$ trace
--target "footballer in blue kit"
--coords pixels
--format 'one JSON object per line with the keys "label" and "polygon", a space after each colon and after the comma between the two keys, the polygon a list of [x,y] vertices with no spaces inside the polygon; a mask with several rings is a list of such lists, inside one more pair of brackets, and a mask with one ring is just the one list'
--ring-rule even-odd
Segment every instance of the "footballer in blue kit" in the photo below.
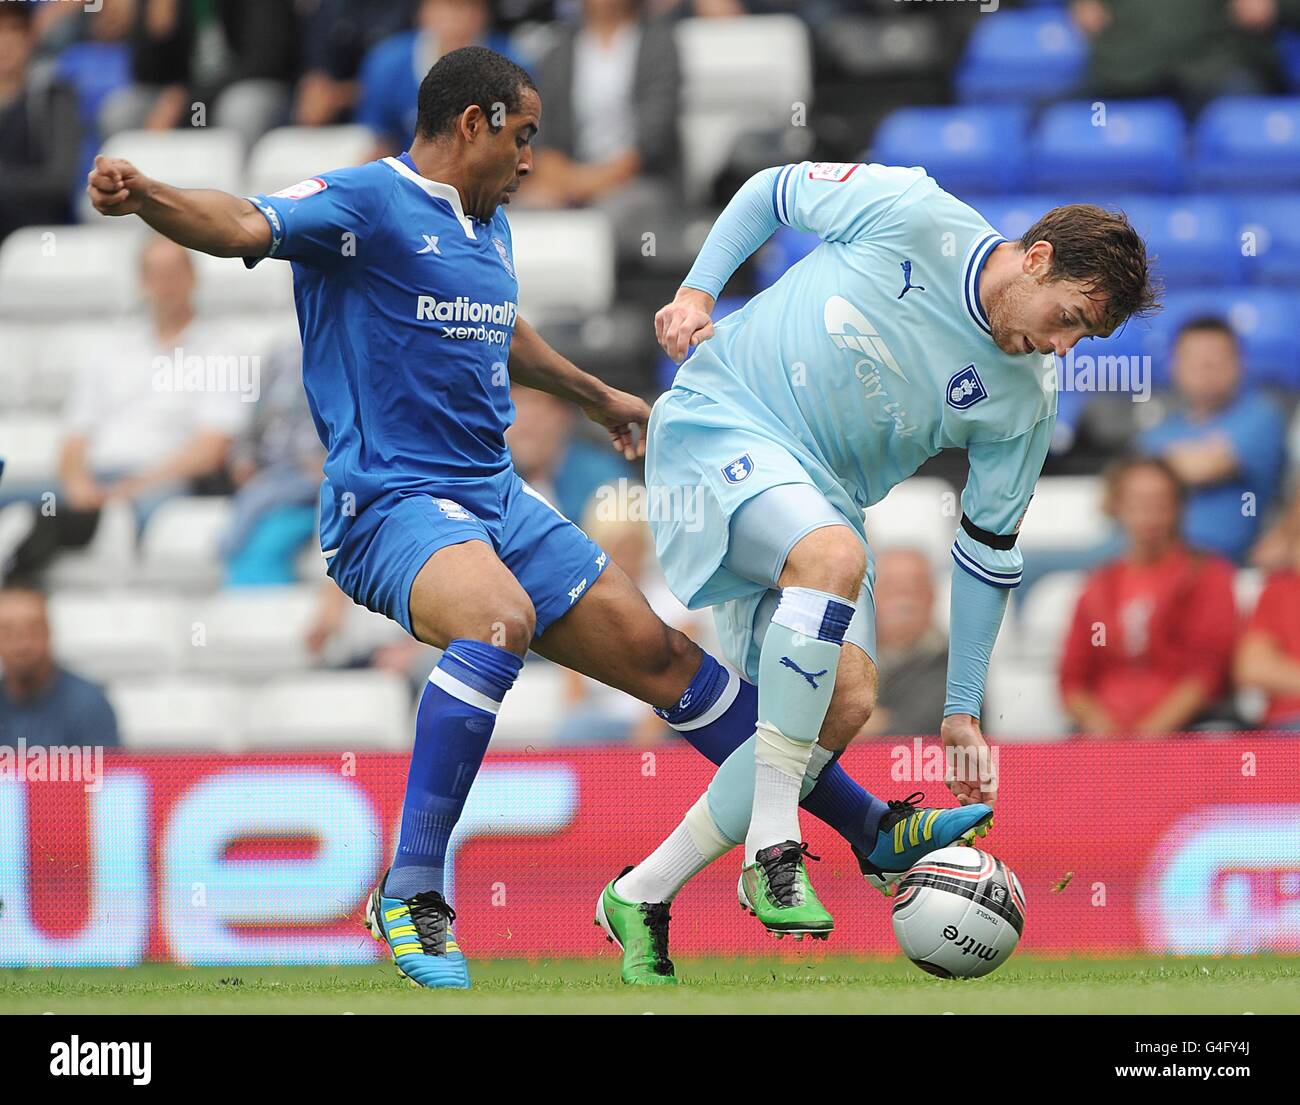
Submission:
{"label": "footballer in blue kit", "polygon": [[[387,615],[418,639],[444,650],[420,698],[396,854],[366,904],[366,925],[414,985],[467,989],[468,963],[452,931],[455,911],[443,892],[447,846],[489,742],[497,713],[530,650],[651,704],[694,748],[719,765],[756,734],[756,687],[658,619],[626,575],[580,530],[516,475],[503,435],[513,416],[510,383],[538,388],[573,402],[609,433],[613,446],[631,460],[643,451],[649,408],[641,399],[609,387],[558,355],[518,313],[511,231],[503,208],[532,167],[531,141],[541,122],[541,101],[527,72],[491,49],[467,47],[442,56],[420,83],[415,138],[403,155],[321,174],[271,194],[248,197],[168,186],[121,159],[97,157],[86,188],[96,210],[106,216],[134,215],[185,247],[254,264],[274,258],[292,263],[308,405],[327,455],[320,499],[320,547],[332,579],[356,602]],[[896,825],[934,812],[871,796],[832,761],[802,799],[803,806],[831,825],[863,856],[897,837]],[[672,984],[677,980],[667,953],[667,902],[642,900],[601,922],[624,949],[623,979],[631,984]],[[891,851],[890,870],[898,872],[954,837],[944,828]]]}

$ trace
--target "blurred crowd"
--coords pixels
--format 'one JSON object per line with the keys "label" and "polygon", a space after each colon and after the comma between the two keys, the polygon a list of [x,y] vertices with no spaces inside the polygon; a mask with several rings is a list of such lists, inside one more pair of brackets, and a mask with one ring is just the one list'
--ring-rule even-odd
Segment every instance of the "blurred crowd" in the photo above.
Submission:
{"label": "blurred crowd", "polygon": [[[608,213],[619,252],[617,302],[645,323],[627,385],[650,396],[665,383],[645,322],[686,270],[690,249],[639,258],[641,228],[682,212],[706,220],[748,172],[788,156],[738,141],[704,197],[687,198],[683,182],[683,81],[676,22],[794,13],[811,27],[818,98],[802,157],[860,157],[884,113],[903,104],[949,102],[965,39],[981,18],[980,5],[823,0],[107,0],[93,17],[76,2],[0,3],[0,239],[18,228],[71,222],[88,160],[113,134],[210,126],[237,131],[247,149],[275,127],[365,126],[373,158],[402,151],[412,134],[419,78],[444,51],[479,42],[511,55],[535,75],[545,105],[534,173],[518,197],[525,210],[594,209]],[[1057,674],[1059,701],[1068,722],[1087,738],[1259,725],[1300,731],[1300,424],[1295,394],[1250,383],[1236,321],[1210,312],[1181,322],[1172,345],[1167,386],[1126,429],[1103,435],[1104,447],[1082,434],[1049,461],[1048,472],[1091,473],[1103,482],[1106,523],[1091,546],[1064,549],[1027,573],[1086,572],[1067,621]],[[92,544],[110,505],[126,506],[140,535],[161,505],[179,496],[223,496],[232,506],[218,543],[224,588],[306,585],[319,588],[302,643],[316,663],[394,671],[417,688],[431,666],[427,649],[396,632],[354,651],[339,644],[350,601],[302,565],[314,538],[322,450],[300,388],[297,341],[278,342],[262,360],[259,397],[158,387],[156,360],[183,346],[190,353],[230,351],[230,336],[196,306],[194,261],[179,247],[154,237],[139,250],[140,308],[77,373],[64,407],[56,512],[43,510],[37,493],[22,526],[0,527],[0,738],[69,742],[89,731],[114,744],[113,706],[98,687],[60,665],[45,606],[50,565]],[[1060,6],[1087,45],[1086,68],[1062,95],[1172,98],[1192,116],[1217,96],[1283,92],[1288,86],[1300,0],[1078,0]],[[666,620],[697,636],[711,633],[707,613],[682,609],[659,577],[646,523],[601,513],[596,492],[639,474],[586,432],[575,412],[549,396],[517,387],[510,443],[519,472],[607,549]],[[900,543],[875,550],[881,699],[863,737],[934,732],[942,712],[946,647],[943,575],[926,551]],[[669,734],[646,709],[578,677],[565,677],[559,741],[659,741]],[[852,30],[868,15],[899,29],[942,25],[938,70],[920,75],[878,66],[855,94]],[[1258,573],[1263,589],[1244,607],[1233,585],[1242,571]],[[925,472],[962,484],[961,460],[941,458]],[[1243,692],[1263,703],[1248,718],[1241,710]],[[755,286],[748,267],[728,294]],[[1001,9],[1053,7],[1002,0]]]}

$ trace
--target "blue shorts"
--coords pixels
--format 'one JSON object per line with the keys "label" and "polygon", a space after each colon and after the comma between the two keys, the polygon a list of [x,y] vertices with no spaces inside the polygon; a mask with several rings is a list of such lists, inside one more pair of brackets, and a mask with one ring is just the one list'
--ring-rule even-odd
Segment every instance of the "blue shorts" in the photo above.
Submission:
{"label": "blue shorts", "polygon": [[501,492],[482,496],[472,507],[458,500],[426,494],[400,495],[389,503],[363,511],[352,524],[337,550],[327,558],[329,577],[356,602],[391,618],[412,634],[409,600],[414,580],[426,561],[441,548],[477,539],[489,545],[528,594],[535,610],[537,637],[575,605],[607,567],[608,557],[588,536],[513,472],[498,484]]}

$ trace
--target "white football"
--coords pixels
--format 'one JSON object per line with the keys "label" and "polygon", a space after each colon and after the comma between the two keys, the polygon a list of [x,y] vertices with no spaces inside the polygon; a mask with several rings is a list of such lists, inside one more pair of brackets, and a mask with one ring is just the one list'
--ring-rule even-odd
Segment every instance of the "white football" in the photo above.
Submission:
{"label": "white football", "polygon": [[970,847],[956,846],[933,851],[916,864],[898,881],[892,903],[892,925],[901,948],[912,962],[929,973],[944,978],[971,978],[989,974],[1007,960],[1017,945],[1025,923],[1024,893],[1015,874],[993,855]]}

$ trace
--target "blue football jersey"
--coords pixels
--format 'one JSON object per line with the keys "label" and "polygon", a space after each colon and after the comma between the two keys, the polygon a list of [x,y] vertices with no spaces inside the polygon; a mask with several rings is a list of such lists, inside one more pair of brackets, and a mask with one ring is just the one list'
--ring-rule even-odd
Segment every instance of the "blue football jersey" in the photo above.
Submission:
{"label": "blue football jersey", "polygon": [[421,177],[407,153],[310,179],[276,193],[249,197],[270,224],[273,239],[266,256],[291,261],[303,355],[303,379],[317,432],[328,451],[321,497],[321,542],[327,554],[338,548],[353,519],[367,508],[382,510],[410,494],[439,494],[489,512],[499,506],[512,465],[503,434],[513,417],[507,362],[518,307],[510,228],[502,208],[487,223],[464,215],[456,188]]}

